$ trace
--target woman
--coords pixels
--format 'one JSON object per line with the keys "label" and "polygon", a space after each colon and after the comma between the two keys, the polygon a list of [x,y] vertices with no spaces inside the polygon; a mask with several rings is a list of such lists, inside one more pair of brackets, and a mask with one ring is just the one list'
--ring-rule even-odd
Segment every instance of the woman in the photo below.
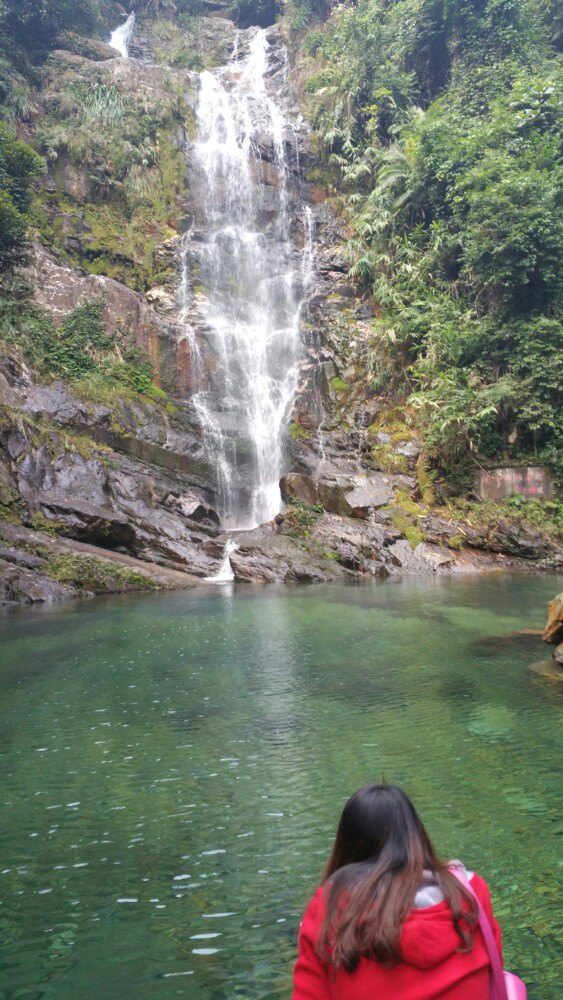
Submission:
{"label": "woman", "polygon": [[374,785],[359,790],[346,803],[338,827],[336,839],[324,873],[323,884],[312,898],[301,925],[292,1000],[489,1000],[489,956],[478,924],[477,903],[449,869],[456,868],[469,880],[490,921],[499,951],[501,944],[500,928],[493,917],[487,883],[455,861],[446,865],[438,859],[424,827],[408,797],[396,786]]}

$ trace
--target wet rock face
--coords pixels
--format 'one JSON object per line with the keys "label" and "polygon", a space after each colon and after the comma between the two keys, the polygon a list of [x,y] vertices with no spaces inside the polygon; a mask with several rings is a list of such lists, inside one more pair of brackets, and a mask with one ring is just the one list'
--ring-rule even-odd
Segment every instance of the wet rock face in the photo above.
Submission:
{"label": "wet rock face", "polygon": [[34,524],[38,517],[61,535],[110,549],[119,549],[147,561],[183,570],[204,578],[219,569],[221,552],[216,552],[211,543],[219,532],[218,517],[209,500],[212,470],[205,470],[197,454],[197,439],[190,435],[188,422],[183,427],[177,414],[175,429],[157,405],[130,404],[112,409],[80,400],[62,383],[47,387],[28,383],[20,370],[19,382],[7,383],[9,404],[0,433],[0,483],[4,505],[15,502],[25,523]]}
{"label": "wet rock face", "polygon": [[229,558],[237,582],[323,582],[409,574],[453,573],[483,570],[505,569],[516,565],[507,561],[499,564],[492,558],[444,549],[441,545],[422,542],[413,547],[394,527],[383,521],[368,521],[326,513],[312,517],[305,527],[296,523],[290,513],[278,515],[274,522],[235,536],[238,547]]}
{"label": "wet rock face", "polygon": [[53,603],[73,598],[78,596],[78,591],[71,586],[59,583],[34,570],[13,563],[0,557],[0,605],[28,604],[41,603]]}
{"label": "wet rock face", "polygon": [[188,520],[212,529],[218,528],[220,524],[220,518],[216,511],[211,507],[202,502],[201,498],[191,493],[186,493],[182,495],[169,494],[164,500],[164,506],[169,509],[175,510]]}

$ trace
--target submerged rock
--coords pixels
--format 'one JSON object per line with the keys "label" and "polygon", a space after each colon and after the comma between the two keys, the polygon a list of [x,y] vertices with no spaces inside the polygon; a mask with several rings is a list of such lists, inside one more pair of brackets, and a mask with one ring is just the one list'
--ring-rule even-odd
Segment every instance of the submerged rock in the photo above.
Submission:
{"label": "submerged rock", "polygon": [[553,658],[541,661],[531,665],[530,670],[546,681],[553,683],[559,683],[563,682],[563,665],[561,665]]}

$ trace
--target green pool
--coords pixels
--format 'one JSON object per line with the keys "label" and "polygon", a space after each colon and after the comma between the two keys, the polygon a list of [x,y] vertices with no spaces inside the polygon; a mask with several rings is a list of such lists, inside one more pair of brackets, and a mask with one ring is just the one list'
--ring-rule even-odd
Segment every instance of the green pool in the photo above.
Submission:
{"label": "green pool", "polygon": [[0,618],[2,704],[0,798],[0,996],[5,1000],[135,1000],[184,996],[192,1000],[288,998],[299,915],[322,868],[344,797],[361,784],[384,778],[404,785],[419,807],[441,852],[460,858],[490,880],[498,916],[504,926],[506,963],[528,981],[531,999],[556,1000],[562,967],[557,962],[557,833],[561,831],[560,791],[559,692],[527,670],[546,653],[538,638],[513,633],[543,625],[547,602],[563,585],[562,578],[531,576],[395,581],[355,587],[217,588],[198,593],[96,600],[47,610],[7,613]]}

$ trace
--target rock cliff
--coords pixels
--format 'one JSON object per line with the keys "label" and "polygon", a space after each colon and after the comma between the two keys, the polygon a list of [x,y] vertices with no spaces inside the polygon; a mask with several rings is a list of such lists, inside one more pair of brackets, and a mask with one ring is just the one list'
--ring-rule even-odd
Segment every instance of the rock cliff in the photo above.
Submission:
{"label": "rock cliff", "polygon": [[[43,128],[46,101],[60,100],[66,74],[77,85],[95,86],[150,115],[160,105],[159,140],[147,129],[146,162],[159,162],[116,180],[115,167],[100,165],[95,136],[84,138],[78,158],[61,138],[38,193],[38,232],[26,276],[38,305],[50,313],[56,326],[87,301],[102,301],[104,325],[124,351],[131,342],[150,359],[159,393],[120,396],[119,388],[99,399],[70,380],[39,375],[16,343],[4,348],[0,364],[0,556],[1,602],[60,600],[85,592],[191,585],[218,572],[227,539],[218,514],[218,473],[203,439],[193,395],[212,380],[220,361],[201,308],[206,292],[196,284],[204,234],[198,229],[199,203],[206,197],[190,167],[197,72],[169,65],[154,26],[142,23],[131,46],[132,60],[114,58],[103,46],[87,56],[61,49],[53,56],[25,131],[31,139]],[[369,381],[371,304],[358,298],[348,278],[344,252],[345,226],[314,179],[315,156],[290,78],[286,101],[293,106],[293,135],[284,139],[296,149],[287,194],[291,238],[297,258],[311,234],[304,230],[303,207],[308,205],[314,228],[314,253],[299,322],[303,348],[288,441],[286,471],[281,484],[284,509],[271,523],[237,534],[231,565],[238,581],[327,581],[406,572],[430,573],[562,564],[562,558],[540,533],[502,522],[486,530],[450,516],[438,516],[423,494],[419,444],[400,420],[394,430],[379,420],[380,403]],[[196,40],[180,38],[181,44],[220,63],[231,52],[236,32],[231,21],[215,16],[201,18]],[[267,229],[279,174],[275,170],[271,135],[261,136],[258,174],[262,226]],[[130,213],[122,189],[134,180],[147,185],[137,215]],[[286,58],[276,28],[271,29],[273,77]],[[193,293],[188,303],[179,301],[182,267],[190,265]],[[147,148],[160,141],[160,152]],[[194,339],[185,336],[188,322]]]}

